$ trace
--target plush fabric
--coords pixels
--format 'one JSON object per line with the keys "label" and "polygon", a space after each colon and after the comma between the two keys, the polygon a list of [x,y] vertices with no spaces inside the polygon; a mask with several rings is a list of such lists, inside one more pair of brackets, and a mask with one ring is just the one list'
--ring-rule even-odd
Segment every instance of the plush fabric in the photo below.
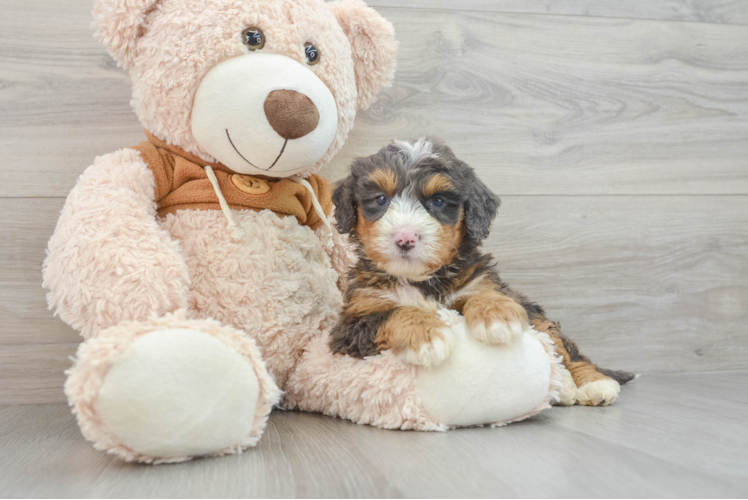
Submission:
{"label": "plush fabric", "polygon": [[282,402],[284,408],[318,412],[351,420],[360,424],[367,424],[389,429],[436,431],[446,430],[448,426],[435,420],[424,408],[415,391],[416,383],[416,369],[414,365],[406,364],[387,351],[377,356],[361,359],[343,355],[333,355],[329,347],[329,334],[313,338],[288,381]]}
{"label": "plush fabric", "polygon": [[187,307],[191,276],[178,243],[157,222],[153,175],[136,151],[124,149],[98,158],[81,176],[65,202],[55,231],[49,242],[44,267],[44,285],[49,291],[47,298],[50,308],[66,322],[87,338],[124,320],[143,320]]}
{"label": "plush fabric", "polygon": [[[99,396],[110,372],[134,344],[154,333],[184,329],[211,337],[224,345],[244,359],[246,366],[254,372],[254,379],[259,392],[257,400],[249,403],[254,406],[254,417],[244,437],[227,446],[217,446],[207,454],[217,455],[235,453],[256,444],[265,427],[270,409],[279,401],[280,391],[268,373],[258,349],[253,341],[240,331],[209,320],[188,320],[184,310],[143,321],[126,321],[104,331],[78,348],[76,364],[68,371],[69,376],[65,385],[65,391],[83,434],[98,449],[113,453],[125,459],[151,463],[187,461],[192,455],[176,454],[161,455],[139,452],[131,448],[113,431],[111,423],[106,421],[99,408]],[[246,373],[238,371],[214,387],[226,386],[235,377],[240,378]],[[170,357],[172,368],[179,365],[174,361],[179,355]],[[157,387],[159,379],[152,379],[150,383]],[[185,369],[190,369],[190,364],[183,364]],[[143,399],[148,401],[148,394],[143,394]],[[190,446],[188,442],[180,445]]]}
{"label": "plush fabric", "polygon": [[381,88],[381,81],[391,82],[394,76],[397,46],[394,42],[394,30],[391,24],[382,18],[362,1],[358,0],[337,0],[327,4],[339,22],[351,43],[356,71],[356,84],[358,91],[357,102],[359,109],[367,109],[375,100]]}
{"label": "plush fabric", "polygon": [[444,311],[442,317],[449,322],[456,338],[452,353],[442,365],[430,368],[416,367],[397,358],[389,350],[377,356],[359,359],[330,352],[328,334],[313,339],[288,381],[282,403],[286,408],[318,412],[388,429],[431,431],[444,431],[451,427],[483,425],[500,426],[528,418],[547,408],[558,399],[562,383],[563,364],[547,334],[531,330],[525,333],[522,342],[513,346],[487,346],[479,343],[468,334],[463,320],[454,313]]}
{"label": "plush fabric", "polygon": [[[335,139],[338,127],[338,115],[335,100],[331,91],[315,73],[316,69],[284,55],[267,53],[263,50],[248,57],[236,57],[222,62],[210,70],[200,83],[194,98],[191,119],[191,130],[195,139],[207,153],[239,173],[283,177],[303,173],[323,156]],[[289,100],[288,95],[298,96],[297,101]],[[320,65],[328,62],[324,55]],[[279,102],[280,95],[285,95],[283,102]],[[241,109],[242,113],[235,113],[234,109]],[[299,109],[301,103],[305,103],[305,108]]]}
{"label": "plush fabric", "polygon": [[548,403],[549,389],[551,385],[551,365],[548,354],[534,332],[525,332],[521,340],[510,345],[487,345],[475,339],[468,331],[463,318],[452,320],[450,326],[455,339],[450,355],[442,365],[430,368],[418,368],[416,391],[425,408],[436,420],[451,426],[471,426],[508,420],[539,411],[538,406],[543,402]]}
{"label": "plush fabric", "polygon": [[242,241],[234,241],[226,230],[224,217],[220,211],[184,210],[161,219],[160,224],[180,245],[183,256],[193,278],[190,289],[188,307],[190,317],[214,319],[245,332],[256,342],[271,373],[280,387],[286,389],[286,379],[309,341],[331,327],[343,303],[337,284],[338,277],[320,240],[309,227],[300,225],[293,217],[280,218],[271,211],[238,211],[234,213],[235,221],[246,233]]}
{"label": "plush fabric", "polygon": [[113,366],[100,389],[97,403],[99,415],[113,433],[137,453],[154,456],[198,456],[229,447],[249,436],[259,396],[259,383],[251,365],[233,349],[220,341],[199,331],[184,329],[166,329],[152,332],[134,341]]}

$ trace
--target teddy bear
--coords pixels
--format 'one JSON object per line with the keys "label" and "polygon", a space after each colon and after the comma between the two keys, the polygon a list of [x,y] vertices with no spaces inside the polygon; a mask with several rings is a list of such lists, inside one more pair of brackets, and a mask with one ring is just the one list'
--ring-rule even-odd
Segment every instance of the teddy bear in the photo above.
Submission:
{"label": "teddy bear", "polygon": [[50,308],[84,337],[64,388],[83,435],[98,448],[130,461],[151,463],[176,462],[199,456],[237,453],[258,443],[273,406],[319,412],[386,428],[436,430],[462,425],[499,424],[532,415],[557,398],[563,369],[547,335],[530,331],[518,345],[479,349],[465,334],[460,317],[445,313],[459,340],[443,366],[430,368],[404,363],[387,352],[364,360],[331,353],[328,337],[342,306],[343,278],[354,257],[344,237],[335,231],[330,183],[315,174],[343,145],[358,110],[367,108],[393,76],[397,46],[392,24],[358,0],[95,0],[94,13],[97,36],[132,79],[132,105],[145,130],[146,141],[96,158],[69,194],[49,244],[43,270]]}

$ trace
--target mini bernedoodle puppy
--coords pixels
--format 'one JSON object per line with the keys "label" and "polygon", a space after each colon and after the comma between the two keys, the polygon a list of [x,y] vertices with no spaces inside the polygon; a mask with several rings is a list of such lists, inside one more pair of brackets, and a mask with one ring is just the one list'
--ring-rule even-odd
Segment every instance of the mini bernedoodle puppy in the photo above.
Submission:
{"label": "mini bernedoodle puppy", "polygon": [[444,324],[435,312],[438,305],[462,313],[473,336],[486,344],[510,343],[516,341],[530,325],[550,335],[577,388],[566,392],[561,404],[606,405],[616,399],[621,385],[635,377],[630,373],[597,368],[560,332],[559,324],[547,320],[542,308],[502,282],[495,268],[492,256],[481,252],[480,244],[487,236],[499,207],[500,200],[476,175],[473,169],[455,157],[451,149],[438,140],[424,138],[414,142],[395,141],[370,157],[358,158],[352,163],[350,176],[340,182],[333,193],[337,228],[342,233],[349,233],[359,257],[357,264],[350,272],[343,314],[331,337],[332,351],[358,357],[371,356],[389,348],[406,362],[429,366],[442,362],[450,352],[442,333]]}

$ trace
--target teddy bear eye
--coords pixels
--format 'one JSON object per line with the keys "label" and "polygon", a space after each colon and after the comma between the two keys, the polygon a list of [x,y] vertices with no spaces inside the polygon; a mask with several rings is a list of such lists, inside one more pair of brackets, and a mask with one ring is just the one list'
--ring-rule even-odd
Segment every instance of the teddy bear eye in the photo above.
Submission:
{"label": "teddy bear eye", "polygon": [[242,40],[245,45],[252,51],[262,49],[265,44],[265,38],[263,33],[260,29],[255,27],[245,29],[242,33]]}
{"label": "teddy bear eye", "polygon": [[308,65],[314,65],[318,63],[321,57],[319,50],[311,43],[306,43],[304,47],[306,60]]}

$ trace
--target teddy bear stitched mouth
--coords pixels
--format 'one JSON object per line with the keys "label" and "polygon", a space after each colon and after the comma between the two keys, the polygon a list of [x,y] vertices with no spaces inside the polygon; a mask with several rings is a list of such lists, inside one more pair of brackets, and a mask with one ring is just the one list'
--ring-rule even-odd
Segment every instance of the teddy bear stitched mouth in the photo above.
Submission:
{"label": "teddy bear stitched mouth", "polygon": [[234,144],[230,136],[228,129],[226,129],[226,134],[228,139],[232,146],[239,156],[247,162],[247,163],[260,170],[267,171],[271,170],[276,164],[282,155],[288,142],[288,139],[285,139],[282,147],[278,155],[272,165],[266,169],[263,169],[255,165],[244,157]]}

